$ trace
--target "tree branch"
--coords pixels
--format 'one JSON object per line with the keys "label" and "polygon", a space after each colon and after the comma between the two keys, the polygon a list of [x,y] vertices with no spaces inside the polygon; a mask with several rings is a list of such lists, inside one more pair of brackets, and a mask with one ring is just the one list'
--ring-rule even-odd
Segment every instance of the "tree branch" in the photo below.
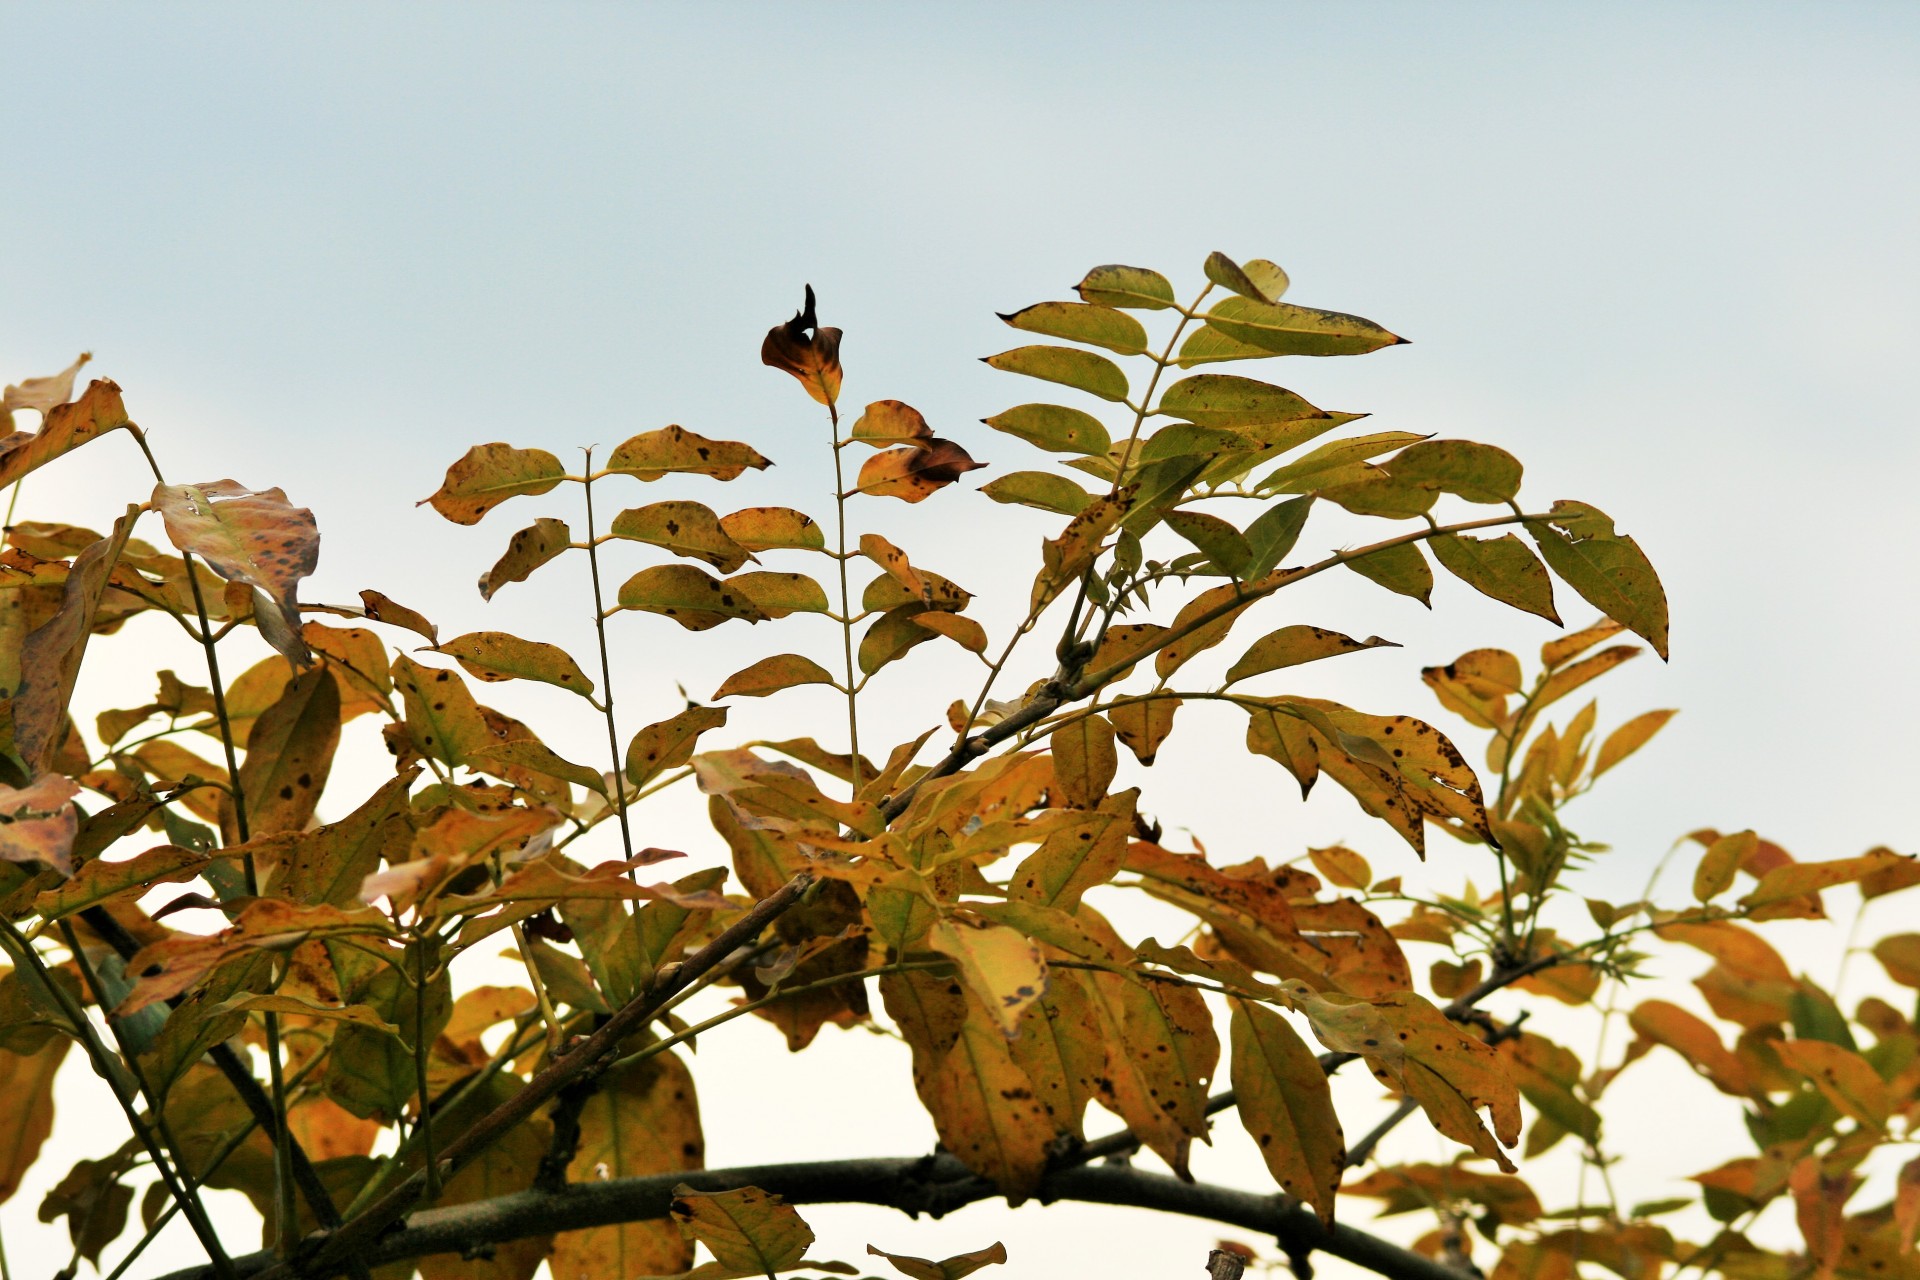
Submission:
{"label": "tree branch", "polygon": [[[810,1162],[674,1173],[572,1185],[549,1191],[532,1190],[413,1214],[405,1225],[366,1243],[358,1255],[371,1266],[569,1230],[667,1218],[676,1185],[717,1192],[751,1185],[782,1195],[792,1204],[865,1203],[936,1217],[999,1194],[991,1184],[969,1172],[955,1157],[944,1154],[927,1157]],[[1215,1221],[1275,1238],[1288,1253],[1323,1252],[1393,1280],[1460,1280],[1458,1271],[1346,1224],[1325,1225],[1309,1210],[1286,1198],[1191,1182],[1128,1167],[1111,1165],[1063,1170],[1047,1176],[1036,1195],[1043,1202],[1071,1201],[1151,1209]],[[270,1250],[234,1259],[242,1280],[266,1275],[277,1260]],[[338,1260],[301,1269],[309,1280],[338,1274],[344,1267]],[[170,1274],[160,1280],[212,1280],[207,1267],[195,1267]]]}
{"label": "tree branch", "polygon": [[[664,966],[645,990],[613,1014],[602,1026],[534,1076],[527,1085],[448,1144],[441,1156],[443,1182],[493,1142],[522,1122],[563,1089],[598,1069],[626,1037],[647,1024],[676,994],[752,939],[802,897],[813,877],[803,872],[744,913],[709,943],[677,965]],[[333,1232],[320,1232],[304,1240],[292,1259],[265,1272],[275,1278],[333,1274],[350,1264],[342,1259],[364,1259],[372,1240],[410,1209],[427,1185],[427,1172],[421,1169]]]}

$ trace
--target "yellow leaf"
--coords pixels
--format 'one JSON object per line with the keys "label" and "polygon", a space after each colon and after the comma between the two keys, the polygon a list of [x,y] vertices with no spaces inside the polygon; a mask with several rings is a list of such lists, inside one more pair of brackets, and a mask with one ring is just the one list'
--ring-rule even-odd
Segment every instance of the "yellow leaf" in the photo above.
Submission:
{"label": "yellow leaf", "polygon": [[1037,944],[1012,928],[975,921],[962,916],[948,916],[934,924],[930,939],[933,948],[955,960],[965,981],[1004,1034],[1010,1038],[1016,1034],[1024,1011],[1044,994],[1048,984],[1047,969]]}
{"label": "yellow leaf", "polygon": [[1007,1261],[1007,1253],[1003,1244],[997,1242],[987,1248],[947,1258],[936,1262],[916,1257],[890,1253],[870,1244],[866,1247],[869,1255],[882,1257],[912,1280],[959,1280],[988,1265],[1002,1264]]}
{"label": "yellow leaf", "polygon": [[1262,1006],[1238,999],[1231,1001],[1232,1082],[1241,1119],[1282,1191],[1311,1204],[1326,1223],[1333,1220],[1336,1193],[1344,1167],[1345,1149],[1341,1127],[1333,1109],[1326,1074],[1311,1051],[1280,1015]]}

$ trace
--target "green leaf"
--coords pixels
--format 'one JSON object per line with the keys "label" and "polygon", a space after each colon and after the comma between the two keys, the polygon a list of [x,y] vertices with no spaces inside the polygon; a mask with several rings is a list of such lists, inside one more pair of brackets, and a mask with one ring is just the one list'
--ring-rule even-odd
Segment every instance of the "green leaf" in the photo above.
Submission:
{"label": "green leaf", "polygon": [[1069,407],[1042,403],[1018,405],[983,421],[986,425],[1047,450],[1105,458],[1111,447],[1110,436],[1100,420],[1087,413]]}
{"label": "green leaf", "polygon": [[1046,336],[1103,347],[1124,355],[1142,354],[1146,350],[1147,335],[1143,326],[1131,316],[1107,306],[1088,303],[1044,302],[1011,314],[1001,313],[999,317],[1013,328]]}
{"label": "green leaf", "polygon": [[772,463],[745,443],[712,440],[675,425],[631,437],[615,448],[605,464],[606,472],[632,475],[643,481],[654,481],[670,473],[704,474],[728,482],[748,469],[764,469]]}
{"label": "green leaf", "polygon": [[685,1237],[708,1247],[720,1265],[732,1274],[743,1276],[763,1274],[771,1280],[778,1272],[796,1267],[815,1238],[810,1228],[782,1198],[753,1187],[715,1193],[700,1192],[684,1184],[675,1188],[670,1211]]}
{"label": "green leaf", "polygon": [[973,598],[970,593],[942,575],[924,569],[916,570],[921,582],[921,592],[910,591],[889,575],[882,575],[869,582],[863,592],[861,609],[869,613],[883,611],[907,604],[927,604],[938,610],[951,611],[964,610]]}
{"label": "green leaf", "polygon": [[933,439],[933,431],[921,413],[903,402],[889,399],[871,403],[854,423],[849,434],[850,439],[877,448],[924,442]]}
{"label": "green leaf", "polygon": [[1202,325],[1191,332],[1183,342],[1176,363],[1184,369],[1207,363],[1237,360],[1274,358],[1275,352],[1235,340],[1211,325]]}
{"label": "green leaf", "polygon": [[435,651],[454,658],[470,674],[484,681],[496,682],[514,679],[526,679],[550,684],[591,699],[595,685],[564,650],[550,643],[526,640],[504,632],[482,631],[465,634],[435,647]]}
{"label": "green leaf", "polygon": [[1244,1128],[1254,1139],[1269,1170],[1284,1193],[1312,1204],[1323,1221],[1333,1221],[1335,1195],[1344,1169],[1345,1147],[1341,1126],[1333,1108],[1326,1075],[1313,1052],[1278,1012],[1244,1000],[1232,999],[1231,1006],[1231,1078]]}
{"label": "green leaf", "polygon": [[1230,576],[1244,577],[1253,557],[1248,541],[1230,522],[1215,516],[1198,512],[1176,510],[1167,513],[1165,519],[1167,526],[1206,555],[1216,568]]}
{"label": "green leaf", "polygon": [[1146,463],[1133,473],[1131,484],[1121,493],[1126,499],[1126,513],[1121,522],[1121,528],[1137,537],[1144,536],[1160,519],[1164,512],[1184,499],[1201,471],[1209,464],[1209,456],[1180,455]]}
{"label": "green leaf", "polygon": [[565,469],[554,454],[540,449],[521,449],[498,442],[475,446],[448,468],[440,489],[416,505],[429,504],[446,519],[465,526],[475,524],[497,505],[515,496],[543,494],[552,490],[566,475]]}
{"label": "green leaf", "polygon": [[1445,492],[1475,503],[1504,505],[1517,496],[1524,468],[1513,455],[1496,447],[1463,440],[1426,440],[1406,447],[1385,466],[1396,479]]}
{"label": "green leaf", "polygon": [[340,736],[340,695],[331,670],[316,666],[288,684],[277,702],[254,721],[237,781],[245,799],[252,835],[303,830],[313,816],[328,777]]}
{"label": "green leaf", "polygon": [[754,552],[777,549],[825,551],[824,533],[813,518],[791,508],[773,506],[742,509],[720,518],[722,531],[737,544]]}
{"label": "green leaf", "polygon": [[415,748],[424,756],[436,759],[451,768],[464,764],[469,753],[491,746],[495,741],[464,682],[453,671],[425,668],[403,654],[394,659],[393,676],[405,709],[405,723]]}
{"label": "green leaf", "polygon": [[1237,297],[1223,300],[1207,313],[1208,324],[1229,339],[1279,355],[1332,356],[1362,354],[1406,341],[1371,321],[1343,313]]}
{"label": "green leaf", "polygon": [[668,770],[688,764],[700,735],[726,724],[729,712],[725,707],[693,706],[670,718],[647,726],[634,735],[626,751],[626,775],[636,789]]}
{"label": "green leaf", "polygon": [[992,367],[1074,387],[1104,399],[1119,402],[1127,399],[1128,387],[1126,376],[1118,366],[1104,357],[1070,348],[1039,345],[1017,348],[983,359]]}
{"label": "green leaf", "polygon": [[1611,520],[1589,504],[1564,500],[1554,503],[1548,523],[1530,521],[1528,528],[1549,567],[1590,604],[1645,639],[1664,660],[1668,657],[1668,609],[1664,589],[1652,565],[1633,539],[1614,532]]}
{"label": "green leaf", "polygon": [[705,630],[737,617],[755,624],[768,618],[748,594],[692,566],[671,564],[648,568],[632,576],[620,589],[617,600],[621,607],[655,613],[671,618],[690,631]]}
{"label": "green leaf", "polygon": [[678,555],[703,561],[726,573],[733,573],[754,556],[727,534],[713,511],[702,503],[682,500],[669,500],[623,511],[613,519],[608,531],[610,535],[662,547]]}
{"label": "green leaf", "polygon": [[1071,516],[1084,511],[1094,496],[1064,477],[1051,472],[1021,471],[1007,474],[982,486],[980,492],[997,502],[1032,507]]}
{"label": "green leaf", "polygon": [[1402,543],[1343,562],[1347,568],[1391,591],[1414,598],[1429,607],[1433,580],[1431,570],[1416,543]]}
{"label": "green leaf", "polygon": [[1497,538],[1484,539],[1446,534],[1431,537],[1428,541],[1436,559],[1455,576],[1491,598],[1559,624],[1561,620],[1555,609],[1551,581],[1546,569],[1518,537],[1509,532]]}
{"label": "green leaf", "polygon": [[563,553],[571,543],[570,528],[561,520],[541,517],[532,525],[515,533],[510,540],[507,551],[480,581],[479,588],[483,599],[489,600],[504,585],[525,580],[538,568]]}
{"label": "green leaf", "polygon": [[1315,490],[1317,496],[1334,503],[1355,514],[1390,519],[1407,519],[1425,515],[1435,503],[1438,495],[1436,490],[1404,481],[1382,467],[1361,462],[1337,470],[1328,477],[1329,482]]}
{"label": "green leaf", "polygon": [[1273,571],[1282,559],[1293,549],[1304,526],[1314,499],[1309,495],[1271,505],[1244,531],[1252,554],[1246,575],[1248,579],[1258,579]]}
{"label": "green leaf", "polygon": [[1261,674],[1334,656],[1382,647],[1401,647],[1374,635],[1363,641],[1354,639],[1341,633],[1305,624],[1297,624],[1281,628],[1257,640],[1227,672],[1226,682],[1230,684]]}
{"label": "green leaf", "polygon": [[1298,395],[1274,384],[1232,375],[1202,374],[1186,378],[1168,388],[1153,412],[1212,427],[1236,427],[1285,422],[1328,416]]}
{"label": "green leaf", "polygon": [[1257,487],[1261,493],[1306,493],[1332,484],[1362,482],[1368,473],[1362,464],[1366,459],[1396,450],[1426,438],[1415,433],[1383,432],[1328,443],[1268,474]]}
{"label": "green leaf", "polygon": [[537,740],[521,739],[485,747],[470,753],[468,760],[470,766],[493,772],[489,765],[522,768],[576,785],[605,796],[608,790],[606,781],[597,770],[571,762],[559,756]]}
{"label": "green leaf", "polygon": [[713,695],[715,700],[731,696],[761,697],[787,688],[810,684],[835,684],[834,677],[812,660],[800,655],[782,654],[763,659],[728,677]]}
{"label": "green leaf", "polygon": [[1108,264],[1093,268],[1076,287],[1076,291],[1085,302],[1113,307],[1136,309],[1161,309],[1177,305],[1171,283],[1161,274],[1152,270],[1115,264]]}
{"label": "green leaf", "polygon": [[1173,458],[1196,456],[1211,458],[1223,453],[1247,448],[1248,441],[1241,435],[1232,430],[1179,423],[1162,428],[1140,444],[1135,460],[1142,464]]}
{"label": "green leaf", "polygon": [[862,673],[870,675],[903,656],[912,648],[935,637],[933,631],[915,624],[917,616],[928,611],[928,606],[915,602],[890,609],[872,623],[862,636],[857,652],[857,663]]}
{"label": "green leaf", "polygon": [[766,618],[775,619],[797,612],[825,613],[831,609],[825,591],[817,581],[799,572],[756,571],[737,575],[726,580],[726,586],[745,594]]}
{"label": "green leaf", "polygon": [[[1203,269],[1207,279],[1212,283],[1244,297],[1260,303],[1270,305],[1277,301],[1277,297],[1269,294],[1237,263],[1218,251],[1213,251],[1206,260]],[[1280,279],[1284,281],[1284,273],[1280,273]]]}

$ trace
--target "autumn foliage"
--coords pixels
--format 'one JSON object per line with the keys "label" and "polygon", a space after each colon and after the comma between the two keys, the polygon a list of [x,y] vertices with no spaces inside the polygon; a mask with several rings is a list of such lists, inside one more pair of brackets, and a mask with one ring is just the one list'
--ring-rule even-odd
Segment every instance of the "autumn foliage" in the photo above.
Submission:
{"label": "autumn foliage", "polygon": [[[770,464],[760,447],[663,425],[574,465],[546,447],[475,444],[424,502],[460,526],[525,511],[478,585],[485,599],[565,561],[581,566],[599,649],[579,656],[515,627],[453,636],[371,587],[353,603],[303,600],[320,526],[280,488],[170,482],[111,380],[74,390],[80,366],[6,389],[6,409],[41,415],[0,442],[0,484],[122,435],[144,452],[156,480],[105,533],[45,521],[10,525],[0,560],[0,1011],[0,1200],[36,1161],[72,1162],[38,1212],[69,1224],[74,1260],[119,1273],[178,1215],[198,1238],[207,1275],[529,1278],[544,1260],[558,1280],[858,1271],[817,1257],[797,1204],[846,1199],[937,1212],[986,1197],[1102,1200],[1192,1213],[1279,1241],[1278,1266],[1329,1253],[1389,1276],[1717,1275],[1752,1279],[1916,1275],[1920,1037],[1909,1014],[1876,997],[1851,1010],[1786,963],[1756,925],[1823,916],[1834,889],[1871,901],[1920,884],[1920,864],[1890,850],[1806,863],[1752,832],[1694,831],[1671,857],[1694,869],[1691,893],[1560,910],[1570,874],[1602,847],[1566,826],[1561,811],[1655,738],[1671,710],[1602,717],[1586,686],[1647,650],[1668,657],[1668,602],[1647,554],[1592,504],[1522,498],[1522,463],[1495,445],[1382,430],[1220,365],[1374,352],[1403,340],[1369,319],[1291,304],[1280,267],[1213,254],[1190,295],[1147,268],[1097,266],[1066,300],[1003,315],[1023,343],[986,359],[1074,403],[1023,402],[984,419],[1001,438],[976,495],[973,451],[894,398],[842,410],[842,331],[821,325],[815,296],[765,335],[761,362],[798,380],[836,469],[832,510],[711,506],[717,486]],[[689,1039],[725,1056],[729,1021],[765,1018],[800,1052],[830,1028],[880,1021],[903,1036],[940,1151],[760,1169],[758,1180],[707,1168]],[[1263,607],[1306,579],[1337,572],[1427,602],[1437,567],[1499,603],[1571,628],[1532,657],[1484,647],[1425,669],[1421,716],[1288,693],[1290,671],[1389,645]],[[1204,819],[1208,796],[1115,788],[1125,760],[1244,747],[1302,793],[1331,786],[1471,889],[1432,896],[1347,848],[1290,848],[1261,859],[1174,847],[1165,827]],[[1563,1142],[1603,1173],[1609,1086],[1646,1055],[1677,1054],[1744,1115],[1754,1155],[1697,1172],[1698,1197],[1647,1203],[1623,1187],[1550,1211],[1523,1166]],[[1024,505],[1054,520],[1035,562],[987,575],[1024,616],[999,635],[968,614],[975,595],[876,531],[886,500]],[[670,675],[674,634],[761,623],[767,654],[661,723],[622,724],[608,660],[639,633]],[[194,639],[204,671],[159,671],[152,703],[76,717],[75,681],[130,616],[159,612]],[[862,741],[862,692],[926,644],[978,654],[983,681],[921,696],[925,732],[906,742]],[[85,1154],[46,1146],[59,1069],[96,1072],[125,1111],[126,1144]],[[577,762],[481,699],[489,681],[550,685],[556,713],[604,719],[607,757]],[[698,787],[733,866],[681,872],[649,836],[649,797]],[[811,737],[740,745],[728,708],[810,684],[832,688],[845,707]],[[1240,1191],[1192,1183],[1190,1148],[1236,1127],[1259,1148],[1272,1182]],[[1542,1001],[1625,1018],[1603,1061],[1587,1061],[1524,1023]],[[368,796],[328,786],[346,722],[377,719],[392,762]],[[1672,947],[1705,953],[1704,1018],[1639,986]],[[238,1188],[260,1209],[266,1248],[217,1236],[198,1189]],[[1401,1121],[1430,1124],[1457,1153],[1449,1162],[1386,1163],[1378,1144]],[[950,1280],[1007,1260],[997,1245],[941,1261],[870,1250],[907,1277]],[[1354,1063],[1390,1096],[1371,1116],[1337,1113],[1328,1077]],[[1181,709],[1208,701],[1244,717],[1244,740],[1181,736]],[[1891,982],[1920,988],[1920,933],[1871,943]],[[1169,923],[1158,937],[1126,937],[1103,911],[1143,894]],[[780,621],[823,614],[839,631],[831,652],[794,652]],[[1371,1235],[1367,1219],[1408,1212],[1432,1221],[1410,1250]],[[476,986],[466,959],[506,948],[524,982]],[[1777,1205],[1799,1246],[1758,1245],[1752,1225]],[[249,629],[276,652],[237,672],[230,654]],[[1173,1175],[1111,1162],[1144,1147]]]}

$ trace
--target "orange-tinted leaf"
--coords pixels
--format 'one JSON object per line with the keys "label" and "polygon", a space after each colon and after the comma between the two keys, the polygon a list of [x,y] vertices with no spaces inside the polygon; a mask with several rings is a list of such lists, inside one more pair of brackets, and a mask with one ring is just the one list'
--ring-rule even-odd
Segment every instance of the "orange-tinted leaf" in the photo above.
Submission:
{"label": "orange-tinted leaf", "polygon": [[1597,778],[1642,747],[1677,714],[1675,709],[1649,711],[1628,721],[1617,728],[1604,740],[1595,759],[1592,777]]}
{"label": "orange-tinted leaf", "polygon": [[[1517,1086],[1502,1067],[1494,1050],[1477,1038],[1462,1031],[1429,1002],[1408,991],[1376,1000],[1375,1006],[1391,1028],[1404,1060],[1397,1064],[1390,1059],[1374,1058],[1369,1064],[1383,1081],[1397,1081],[1424,1109],[1437,1130],[1494,1161],[1508,1174],[1515,1168],[1502,1149],[1518,1143],[1521,1119]],[[1491,1135],[1478,1115],[1483,1108],[1493,1122]]]}
{"label": "orange-tinted leaf", "polygon": [[1227,672],[1228,684],[1260,674],[1333,656],[1381,647],[1401,647],[1394,643],[1373,635],[1362,642],[1340,633],[1309,625],[1297,624],[1284,627],[1257,640]]}
{"label": "orange-tinted leaf", "polygon": [[1843,1046],[1813,1039],[1800,1039],[1791,1041],[1776,1041],[1773,1046],[1784,1064],[1803,1075],[1841,1112],[1858,1123],[1877,1131],[1884,1131],[1894,1102],[1886,1084],[1864,1058]]}
{"label": "orange-tinted leaf", "polygon": [[607,472],[632,475],[648,483],[671,473],[705,474],[725,482],[734,479],[747,469],[764,469],[772,463],[745,443],[709,439],[675,424],[631,437],[613,450],[604,466]]}
{"label": "orange-tinted leaf", "polygon": [[590,699],[595,687],[593,682],[565,651],[552,644],[525,640],[504,632],[482,631],[469,633],[436,646],[436,651],[456,659],[464,669],[481,680],[493,682],[514,679],[528,679],[556,686]]}
{"label": "orange-tinted leaf", "polygon": [[1794,1204],[1796,1220],[1806,1247],[1807,1258],[1816,1268],[1816,1280],[1831,1280],[1846,1247],[1844,1204],[1856,1184],[1848,1174],[1826,1172],[1818,1156],[1806,1155],[1794,1165],[1789,1176],[1789,1186]]}
{"label": "orange-tinted leaf", "polygon": [[1310,1203],[1327,1223],[1333,1220],[1335,1196],[1344,1167],[1345,1149],[1341,1127],[1333,1109],[1326,1075],[1314,1054],[1279,1014],[1259,1005],[1236,999],[1231,1002],[1231,1077],[1241,1119],[1282,1191]]}
{"label": "orange-tinted leaf", "polygon": [[464,525],[476,524],[498,504],[518,495],[540,495],[553,490],[567,474],[559,459],[547,450],[518,448],[499,442],[474,446],[448,469],[440,489],[416,505],[429,504],[446,519]]}
{"label": "orange-tinted leaf", "polygon": [[1691,1066],[1723,1092],[1738,1097],[1754,1096],[1757,1085],[1745,1064],[1726,1048],[1713,1028],[1693,1014],[1667,1001],[1651,1000],[1641,1003],[1630,1015],[1630,1024],[1635,1032],[1646,1039],[1673,1049]]}
{"label": "orange-tinted leaf", "polygon": [[871,457],[862,465],[853,492],[893,497],[916,504],[967,472],[988,465],[976,461],[959,445],[947,439],[930,437],[922,447],[890,449]]}
{"label": "orange-tinted leaf", "polygon": [[34,1162],[51,1131],[54,1117],[53,1088],[55,1076],[71,1043],[66,1037],[53,1037],[35,1052],[23,1054],[0,1050],[0,1095],[7,1099],[8,1119],[0,1128],[0,1204],[11,1197]]}
{"label": "orange-tinted leaf", "polygon": [[931,604],[929,588],[912,566],[905,552],[880,535],[864,534],[859,539],[859,553],[877,565],[915,601]]}
{"label": "orange-tinted leaf", "polygon": [[1007,1260],[1007,1253],[1003,1244],[997,1242],[986,1248],[937,1261],[887,1252],[871,1244],[866,1248],[869,1255],[882,1257],[911,1280],[960,1280],[988,1265],[1004,1264]]}
{"label": "orange-tinted leaf", "polygon": [[400,627],[423,637],[431,644],[437,644],[437,627],[419,613],[374,590],[363,590],[359,593],[367,619]]}
{"label": "orange-tinted leaf", "polygon": [[811,397],[821,404],[831,405],[837,400],[843,376],[839,355],[842,330],[818,325],[814,292],[810,284],[806,286],[803,308],[790,320],[770,330],[763,342],[761,356],[764,364],[790,373],[798,379]]}
{"label": "orange-tinted leaf", "polygon": [[[12,485],[36,469],[106,432],[131,425],[117,385],[110,380],[95,379],[77,401],[67,404],[75,374],[91,355],[85,355],[63,373],[7,387],[0,405],[0,429],[10,433],[0,440],[0,485]],[[13,431],[12,413],[19,409],[38,409],[43,416],[39,433]]]}
{"label": "orange-tinted leaf", "polygon": [[1120,1115],[1140,1139],[1184,1178],[1187,1171],[1187,1153],[1192,1140],[1207,1136],[1205,1106],[1220,1047],[1212,1018],[1201,995],[1191,987],[1103,972],[1075,975],[1084,978],[1102,1022],[1102,1036],[1108,1048],[1108,1071],[1100,1093],[1102,1104]]}
{"label": "orange-tinted leaf", "polygon": [[1118,767],[1113,727],[1101,716],[1085,716],[1063,725],[1048,736],[1055,770],[1066,806],[1079,809],[1092,809],[1103,799]]}
{"label": "orange-tinted leaf", "polygon": [[[1239,583],[1228,583],[1204,591],[1182,607],[1168,630],[1177,638],[1159,649],[1155,657],[1155,671],[1163,680],[1196,655],[1220,643],[1240,616],[1254,601],[1250,599],[1238,604],[1246,593]],[[1202,621],[1218,610],[1220,616]]]}
{"label": "orange-tinted leaf", "polygon": [[984,628],[972,619],[935,609],[911,615],[909,621],[915,626],[946,637],[970,652],[983,655],[988,643]]}
{"label": "orange-tinted leaf", "polygon": [[571,545],[571,531],[562,520],[543,517],[513,535],[504,554],[480,580],[479,589],[483,599],[490,600],[504,585],[525,580],[538,568],[562,554]]}
{"label": "orange-tinted leaf", "polygon": [[13,863],[42,864],[66,876],[73,872],[71,853],[79,827],[79,815],[72,801],[79,791],[78,784],[61,774],[45,773],[20,790],[0,784],[0,859]]}
{"label": "orange-tinted leaf", "polygon": [[1037,944],[1013,929],[952,915],[934,924],[929,941],[933,949],[952,958],[969,987],[1004,1035],[1011,1038],[1016,1034],[1023,1014],[1047,990],[1047,968]]}
{"label": "orange-tinted leaf", "polygon": [[1339,846],[1309,849],[1309,856],[1315,868],[1331,883],[1338,887],[1364,891],[1370,886],[1372,876],[1371,869],[1365,858],[1355,851]]}
{"label": "orange-tinted leaf", "polygon": [[1695,873],[1693,891],[1697,901],[1707,902],[1730,887],[1736,872],[1752,854],[1758,843],[1758,836],[1751,830],[1718,837],[1705,851]]}
{"label": "orange-tinted leaf", "polygon": [[1887,936],[1874,945],[1873,953],[1894,981],[1906,986],[1920,988],[1920,933],[1905,933]]}
{"label": "orange-tinted leaf", "polygon": [[641,729],[629,743],[626,754],[626,774],[633,786],[640,787],[668,770],[687,764],[701,735],[726,723],[729,713],[724,707],[692,706],[674,716]]}
{"label": "orange-tinted leaf", "polygon": [[760,697],[791,687],[809,684],[835,685],[834,677],[812,660],[800,655],[782,654],[763,659],[727,678],[713,696],[715,700],[731,696]]}
{"label": "orange-tinted leaf", "polygon": [[[439,1203],[453,1206],[528,1190],[550,1141],[551,1125],[543,1115],[534,1115],[518,1124],[483,1149],[482,1153],[445,1184]],[[421,1280],[529,1280],[549,1250],[549,1236],[533,1235],[491,1247],[487,1254],[468,1262],[457,1253],[441,1253],[421,1258],[418,1264]],[[457,1109],[446,1118],[447,1127],[456,1133],[486,1111],[503,1104],[520,1086],[520,1081],[507,1072],[484,1081],[469,1105],[476,1109],[471,1119]]]}
{"label": "orange-tinted leaf", "polygon": [[1008,899],[1072,911],[1087,890],[1108,882],[1119,869],[1125,858],[1138,790],[1133,789],[1105,798],[1087,821],[1055,831],[1014,869],[1008,888]]}
{"label": "orange-tinted leaf", "polygon": [[726,585],[747,595],[767,619],[778,619],[796,612],[824,613],[831,609],[825,592],[819,583],[806,575],[794,572],[766,571],[751,571],[726,579]]}
{"label": "orange-tinted leaf", "polygon": [[1167,696],[1123,704],[1112,708],[1108,716],[1120,741],[1124,743],[1142,765],[1151,765],[1170,731],[1174,715],[1181,703],[1178,698]]}
{"label": "orange-tinted leaf", "polygon": [[1877,849],[1859,857],[1812,863],[1790,863],[1765,872],[1755,889],[1738,901],[1750,912],[1838,885],[1859,881],[1868,875],[1915,862],[1913,855],[1900,855],[1886,849]]}
{"label": "orange-tinted leaf", "polygon": [[933,638],[935,634],[932,628],[919,626],[917,621],[920,616],[933,612],[929,607],[919,604],[906,604],[888,610],[871,624],[862,636],[856,655],[858,667],[865,674],[870,675],[902,657],[912,648]]}
{"label": "orange-tinted leaf", "polygon": [[753,552],[775,549],[825,550],[824,535],[819,525],[810,517],[796,510],[783,507],[753,507],[734,512],[720,518],[720,527],[735,543]]}
{"label": "orange-tinted leaf", "polygon": [[883,400],[869,404],[850,429],[850,439],[878,449],[901,444],[919,446],[932,440],[932,431],[925,419],[918,411],[898,400]]}
{"label": "orange-tinted leaf", "polygon": [[96,617],[109,586],[109,579],[139,513],[130,505],[109,536],[90,545],[76,557],[67,576],[57,611],[18,642],[18,682],[12,698],[13,739],[18,754],[36,773],[50,767],[67,731],[67,710]]}

